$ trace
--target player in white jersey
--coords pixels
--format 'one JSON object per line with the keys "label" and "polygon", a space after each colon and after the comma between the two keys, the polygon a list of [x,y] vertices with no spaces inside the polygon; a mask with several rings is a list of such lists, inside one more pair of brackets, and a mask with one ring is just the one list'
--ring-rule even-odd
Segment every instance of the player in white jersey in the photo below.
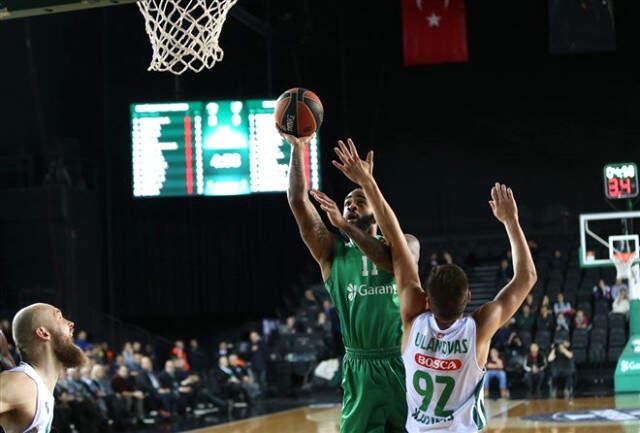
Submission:
{"label": "player in white jersey", "polygon": [[53,418],[54,404],[53,392],[60,373],[65,368],[76,367],[86,363],[86,357],[81,349],[74,344],[73,339],[74,324],[63,316],[60,310],[48,304],[34,304],[19,311],[14,317],[12,325],[14,341],[23,362],[11,370],[0,373],[0,425],[6,433],[50,433]]}
{"label": "player in white jersey", "polygon": [[464,318],[463,314],[470,297],[469,284],[464,271],[455,265],[440,265],[431,272],[426,285],[426,296],[421,287],[417,267],[394,212],[385,200],[369,170],[369,166],[373,161],[373,152],[369,153],[366,160],[361,160],[353,143],[350,139],[347,146],[340,141],[336,152],[342,163],[332,161],[348,178],[362,187],[374,211],[375,217],[391,248],[394,273],[396,278],[403,326],[402,352],[406,371],[407,401],[409,411],[406,426],[408,433],[429,432],[445,432],[468,433],[483,430],[487,421],[483,400],[484,367],[487,360],[492,336],[518,309],[537,280],[535,267],[523,232],[519,224],[517,208],[512,190],[498,183],[492,188],[490,206],[496,218],[504,224],[512,249],[514,265],[514,278],[498,294],[494,300],[482,306],[470,316]]}

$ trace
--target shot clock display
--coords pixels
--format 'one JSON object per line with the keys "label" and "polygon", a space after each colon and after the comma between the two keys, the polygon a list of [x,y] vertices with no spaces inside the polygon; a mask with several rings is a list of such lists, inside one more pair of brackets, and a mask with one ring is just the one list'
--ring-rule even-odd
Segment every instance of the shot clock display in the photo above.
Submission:
{"label": "shot clock display", "polygon": [[[288,185],[288,166],[291,146],[281,138],[275,127],[273,113],[276,100],[245,100],[241,101],[207,101],[135,104],[131,105],[133,176],[133,195],[137,197],[202,195],[209,196],[241,195],[268,192],[285,192]],[[305,173],[312,188],[319,188],[319,143],[317,135],[305,151]]]}
{"label": "shot clock display", "polygon": [[637,196],[639,191],[638,184],[638,171],[636,163],[614,163],[605,165],[604,170],[604,184],[606,197],[609,199],[620,199],[633,198]]}

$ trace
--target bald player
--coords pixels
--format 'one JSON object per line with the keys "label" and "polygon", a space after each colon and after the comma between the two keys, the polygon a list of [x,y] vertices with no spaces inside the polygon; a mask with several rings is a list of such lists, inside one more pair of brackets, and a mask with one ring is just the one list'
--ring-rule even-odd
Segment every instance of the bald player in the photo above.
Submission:
{"label": "bald player", "polygon": [[54,401],[53,392],[61,370],[83,365],[87,359],[82,350],[73,343],[74,323],[66,319],[58,308],[47,304],[33,304],[21,310],[15,315],[12,325],[14,342],[23,361],[19,366],[7,371],[0,373],[0,426],[8,433],[50,433],[53,417]]}

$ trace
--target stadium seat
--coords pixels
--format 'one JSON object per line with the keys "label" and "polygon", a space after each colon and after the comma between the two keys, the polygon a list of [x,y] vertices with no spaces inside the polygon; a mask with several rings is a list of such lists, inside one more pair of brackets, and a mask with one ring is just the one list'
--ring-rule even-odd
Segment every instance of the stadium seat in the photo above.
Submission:
{"label": "stadium seat", "polygon": [[609,328],[618,328],[625,329],[626,327],[626,323],[624,315],[617,313],[611,313],[609,316]]}
{"label": "stadium seat", "polygon": [[604,346],[605,345],[598,344],[590,346],[588,354],[590,363],[603,363],[606,359],[606,354]]}
{"label": "stadium seat", "polygon": [[623,345],[622,347],[609,347],[608,352],[607,360],[610,362],[615,362],[618,360],[624,349]]}
{"label": "stadium seat", "polygon": [[588,344],[588,329],[576,329],[573,333],[571,345],[577,349],[585,349]]}
{"label": "stadium seat", "polygon": [[582,364],[586,363],[587,359],[587,353],[585,348],[573,348],[574,360],[575,364]]}
{"label": "stadium seat", "polygon": [[594,328],[600,328],[605,329],[607,328],[608,320],[606,315],[596,313],[592,320],[592,324]]}
{"label": "stadium seat", "polygon": [[626,333],[624,328],[611,328],[609,336],[609,347],[621,347],[625,345],[627,340]]}
{"label": "stadium seat", "polygon": [[605,315],[609,313],[611,310],[608,301],[598,301],[594,303],[594,315],[598,315],[601,314]]}
{"label": "stadium seat", "polygon": [[607,328],[594,328],[591,330],[590,341],[590,346],[606,345],[607,332]]}

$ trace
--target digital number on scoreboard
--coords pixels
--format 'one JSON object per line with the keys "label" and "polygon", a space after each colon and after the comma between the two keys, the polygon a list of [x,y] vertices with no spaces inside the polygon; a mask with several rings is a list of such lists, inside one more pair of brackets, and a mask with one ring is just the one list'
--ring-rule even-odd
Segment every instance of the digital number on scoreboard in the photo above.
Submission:
{"label": "digital number on scoreboard", "polygon": [[[288,184],[288,166],[291,146],[283,140],[275,128],[273,115],[275,100],[245,100],[241,101],[213,101],[131,104],[132,139],[133,195],[137,197],[202,195],[209,196],[243,195],[257,193],[286,191]],[[317,189],[320,183],[319,162],[319,140],[316,135],[305,151],[305,174],[310,185]]]}
{"label": "digital number on scoreboard", "polygon": [[604,170],[604,182],[605,194],[608,199],[624,199],[637,197],[639,192],[638,183],[638,171],[636,163],[613,163],[605,165]]}

